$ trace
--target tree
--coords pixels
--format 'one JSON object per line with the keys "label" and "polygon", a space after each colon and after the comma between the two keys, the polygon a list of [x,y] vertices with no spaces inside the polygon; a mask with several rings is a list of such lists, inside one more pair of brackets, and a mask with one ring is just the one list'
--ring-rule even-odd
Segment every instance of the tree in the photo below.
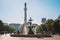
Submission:
{"label": "tree", "polygon": [[60,33],[60,20],[55,20],[54,25],[54,32],[56,33]]}
{"label": "tree", "polygon": [[3,23],[0,19],[0,32],[1,34],[4,30]]}
{"label": "tree", "polygon": [[47,32],[47,26],[45,24],[41,24],[42,31],[43,31]]}
{"label": "tree", "polygon": [[47,29],[49,32],[53,32],[54,30],[54,25],[53,27],[54,23],[54,20],[52,19],[48,19],[45,24],[47,25]]}
{"label": "tree", "polygon": [[9,33],[14,31],[14,29],[8,25],[4,25],[4,24],[0,19],[0,33],[3,34],[4,32],[8,32]]}
{"label": "tree", "polygon": [[4,25],[4,31],[6,31],[8,33],[13,32],[15,30],[10,26],[8,25]]}
{"label": "tree", "polygon": [[40,25],[36,27],[36,33],[42,33],[42,29]]}

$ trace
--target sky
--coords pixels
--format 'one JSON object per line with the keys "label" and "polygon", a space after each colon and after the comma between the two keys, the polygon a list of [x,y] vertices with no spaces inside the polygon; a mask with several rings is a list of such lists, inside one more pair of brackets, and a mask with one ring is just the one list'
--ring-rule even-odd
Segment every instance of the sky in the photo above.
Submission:
{"label": "sky", "polygon": [[60,0],[0,0],[0,20],[1,20],[5,23],[18,23],[23,24],[24,22],[24,4],[26,1],[27,5],[27,21],[30,17],[34,20],[31,22],[39,24],[41,23],[41,18],[52,19],[56,19],[60,14]]}

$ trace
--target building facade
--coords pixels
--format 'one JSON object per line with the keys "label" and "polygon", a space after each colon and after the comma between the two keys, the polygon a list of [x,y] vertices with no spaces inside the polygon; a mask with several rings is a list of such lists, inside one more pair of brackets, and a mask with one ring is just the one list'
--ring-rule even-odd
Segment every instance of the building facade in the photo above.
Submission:
{"label": "building facade", "polygon": [[41,22],[44,23],[46,22],[46,18],[42,18]]}
{"label": "building facade", "polygon": [[21,25],[20,24],[12,23],[8,25],[14,28],[13,29],[17,32],[20,30]]}

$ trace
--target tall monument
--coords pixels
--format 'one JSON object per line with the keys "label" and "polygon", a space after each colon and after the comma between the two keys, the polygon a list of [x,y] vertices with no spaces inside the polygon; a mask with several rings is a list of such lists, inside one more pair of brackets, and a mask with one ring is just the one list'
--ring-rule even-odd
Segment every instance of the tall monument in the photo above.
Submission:
{"label": "tall monument", "polygon": [[27,9],[26,5],[27,5],[25,1],[25,5],[24,3],[25,6],[24,11],[25,15],[24,13],[24,22],[26,25],[27,19]]}
{"label": "tall monument", "polygon": [[25,1],[24,6],[25,6],[24,9],[24,25],[23,34],[27,34],[27,9],[26,5],[27,5]]}

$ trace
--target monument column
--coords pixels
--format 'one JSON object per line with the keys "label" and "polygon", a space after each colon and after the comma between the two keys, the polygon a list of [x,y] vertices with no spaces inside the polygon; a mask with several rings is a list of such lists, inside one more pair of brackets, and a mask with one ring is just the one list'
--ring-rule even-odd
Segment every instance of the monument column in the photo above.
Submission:
{"label": "monument column", "polygon": [[23,34],[27,34],[27,9],[26,5],[28,4],[24,3],[25,8],[24,9],[24,25]]}
{"label": "monument column", "polygon": [[24,12],[25,13],[24,16],[24,22],[26,25],[27,19],[27,12],[26,3],[23,5],[25,5]]}

